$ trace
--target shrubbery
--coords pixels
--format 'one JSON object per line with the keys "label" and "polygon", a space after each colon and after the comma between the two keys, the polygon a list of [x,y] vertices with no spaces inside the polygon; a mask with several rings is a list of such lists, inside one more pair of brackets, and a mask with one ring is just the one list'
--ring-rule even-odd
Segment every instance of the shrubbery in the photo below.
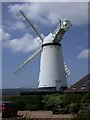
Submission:
{"label": "shrubbery", "polygon": [[78,113],[82,108],[83,110],[82,105],[85,105],[83,104],[88,103],[88,108],[90,108],[90,93],[81,93],[83,94],[77,93],[65,93],[63,94],[57,94],[41,95],[36,95],[20,96],[5,96],[4,99],[6,100],[13,101],[16,105],[19,111],[20,110],[52,110],[54,108],[60,109],[64,109],[68,110],[69,113]]}
{"label": "shrubbery", "polygon": [[28,96],[5,96],[4,99],[7,100],[12,101],[17,105],[15,106],[19,109],[17,110],[38,110],[43,109],[43,103],[41,102],[42,100],[42,96],[40,95],[32,95]]}

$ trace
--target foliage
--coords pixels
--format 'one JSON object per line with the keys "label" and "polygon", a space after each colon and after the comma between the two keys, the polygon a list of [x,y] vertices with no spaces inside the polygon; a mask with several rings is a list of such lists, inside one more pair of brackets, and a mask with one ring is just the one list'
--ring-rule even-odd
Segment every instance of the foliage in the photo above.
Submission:
{"label": "foliage", "polygon": [[48,110],[52,110],[50,109],[54,107],[59,107],[62,102],[62,100],[61,95],[55,94],[51,94],[53,95],[49,95],[43,96],[43,101],[42,101],[44,104],[44,108]]}
{"label": "foliage", "polygon": [[69,111],[72,113],[77,113],[79,110],[78,104],[76,103],[71,103],[69,106]]}
{"label": "foliage", "polygon": [[79,113],[76,113],[78,114],[71,119],[73,120],[90,120],[90,110],[88,111],[83,111]]}
{"label": "foliage", "polygon": [[81,101],[83,103],[90,103],[90,93],[87,93],[83,95]]}
{"label": "foliage", "polygon": [[42,106],[43,106],[41,102],[42,100],[42,96],[36,95],[31,95],[29,96],[8,96],[4,97],[5,100],[12,101],[17,105],[15,106],[19,109],[17,110],[34,110],[43,109]]}
{"label": "foliage", "polygon": [[48,110],[50,110],[54,107],[61,108],[65,108],[69,110],[69,109],[75,111],[73,112],[79,111],[80,105],[80,103],[82,96],[81,94],[74,94],[70,93],[72,94],[57,94],[47,95],[43,97],[44,108]]}
{"label": "foliage", "polygon": [[60,94],[62,93],[58,94],[60,93],[56,94],[52,94],[42,95],[35,95],[19,96],[5,96],[4,99],[6,100],[13,101],[16,105],[19,111],[20,110],[52,110],[53,108],[62,109],[63,109],[63,108],[68,110],[68,112],[77,113],[82,109],[82,104],[85,105],[83,104],[88,104],[88,108],[90,109],[90,93],[66,93]]}

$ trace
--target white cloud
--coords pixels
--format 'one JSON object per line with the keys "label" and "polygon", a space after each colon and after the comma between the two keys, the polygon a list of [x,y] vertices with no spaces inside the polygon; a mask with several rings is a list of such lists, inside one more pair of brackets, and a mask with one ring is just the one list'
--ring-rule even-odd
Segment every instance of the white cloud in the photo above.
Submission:
{"label": "white cloud", "polygon": [[10,28],[8,29],[13,30],[18,30],[16,29],[24,30],[24,26],[25,27],[23,23],[18,21],[13,24],[10,24]]}
{"label": "white cloud", "polygon": [[39,46],[40,48],[40,45],[36,38],[35,38],[31,35],[27,33],[21,38],[10,40],[4,43],[4,47],[6,47],[10,49],[14,52],[27,52],[37,49]]}
{"label": "white cloud", "polygon": [[30,19],[35,20],[33,21],[39,22],[45,24],[54,24],[56,23],[58,18],[64,18],[66,17],[71,20],[72,24],[76,25],[80,25],[88,23],[88,3],[74,3],[76,2],[72,3],[74,2],[70,3],[69,2],[67,3],[68,2],[64,3],[59,3],[61,2],[57,3],[58,2],[54,3],[42,3],[36,2],[38,3],[25,3],[21,4],[17,3],[19,4],[10,5],[8,6],[9,10],[13,15],[16,19],[16,17],[15,17],[17,12],[20,10],[24,10],[28,17],[29,15]]}
{"label": "white cloud", "polygon": [[5,31],[4,29],[0,27],[0,41],[3,41],[11,39],[10,38],[10,34],[6,32]]}
{"label": "white cloud", "polygon": [[79,58],[90,58],[90,49],[85,49],[80,52],[80,54],[76,57]]}
{"label": "white cloud", "polygon": [[[85,24],[87,23],[88,9],[87,3],[20,3],[8,5],[9,12],[12,14],[14,19],[16,19],[16,13],[20,10],[24,10],[28,17],[29,16],[33,21],[34,22],[41,23],[48,26],[49,25],[56,24],[58,18],[64,18],[66,17],[71,20],[72,24],[76,25],[80,25]],[[20,52],[18,51],[24,52],[28,52],[37,49],[39,46],[39,44],[35,38],[31,35],[27,33],[21,38],[18,38],[9,40],[4,42],[4,47],[6,47],[10,49],[15,52]],[[18,19],[17,22],[15,22],[13,26],[11,24],[11,29],[15,30],[16,29],[23,29],[24,27],[23,23],[22,22],[18,22]],[[10,39],[10,35],[4,31],[3,32],[4,39]]]}
{"label": "white cloud", "polygon": [[[21,21],[15,20],[17,21],[4,21],[4,25],[5,24],[9,27],[5,28],[6,29],[10,32],[10,31],[15,30],[23,30],[21,31],[25,30],[26,27],[25,26]],[[6,28],[10,28],[8,29]]]}
{"label": "white cloud", "polygon": [[[10,34],[5,31],[4,28],[5,27],[0,27],[0,46],[2,41],[2,45],[3,47],[11,49],[13,52],[29,52],[35,50],[39,48],[41,44],[40,45],[41,41],[38,37],[34,38],[31,34],[27,33],[22,37],[21,38],[11,39],[11,38]],[[42,36],[44,37],[43,34]]]}

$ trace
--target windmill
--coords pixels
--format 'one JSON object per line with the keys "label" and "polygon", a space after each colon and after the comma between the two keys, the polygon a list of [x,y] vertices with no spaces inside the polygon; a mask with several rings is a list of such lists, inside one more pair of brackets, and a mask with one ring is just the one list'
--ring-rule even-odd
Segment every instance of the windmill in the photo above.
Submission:
{"label": "windmill", "polygon": [[57,27],[53,33],[49,33],[44,39],[41,34],[40,35],[38,31],[37,31],[35,27],[32,23],[32,22],[25,14],[21,9],[17,14],[18,16],[26,26],[28,29],[31,28],[33,29],[39,38],[41,42],[40,41],[41,46],[39,50],[38,50],[24,62],[16,69],[15,69],[14,73],[18,72],[21,69],[32,59],[40,52],[41,52],[40,66],[40,70],[38,84],[38,89],[45,90],[63,90],[67,88],[67,82],[66,75],[67,77],[70,73],[70,72],[68,68],[64,62],[62,52],[62,48],[61,41],[64,34],[68,29],[69,27],[70,29],[71,23],[69,20],[65,19],[62,21],[59,20],[58,26]]}

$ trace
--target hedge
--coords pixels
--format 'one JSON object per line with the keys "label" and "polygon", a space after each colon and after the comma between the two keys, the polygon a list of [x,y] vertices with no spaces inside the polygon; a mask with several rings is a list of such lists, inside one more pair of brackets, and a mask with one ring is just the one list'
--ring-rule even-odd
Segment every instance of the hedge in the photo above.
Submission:
{"label": "hedge", "polygon": [[80,111],[82,108],[83,110],[82,105],[84,105],[86,103],[88,104],[88,108],[90,108],[90,93],[65,93],[63,94],[56,94],[38,95],[18,96],[5,96],[4,99],[7,100],[12,101],[17,105],[15,106],[19,109],[17,110],[52,110],[53,108],[54,107],[59,109],[64,108],[65,108],[70,112],[75,112],[75,113]]}

